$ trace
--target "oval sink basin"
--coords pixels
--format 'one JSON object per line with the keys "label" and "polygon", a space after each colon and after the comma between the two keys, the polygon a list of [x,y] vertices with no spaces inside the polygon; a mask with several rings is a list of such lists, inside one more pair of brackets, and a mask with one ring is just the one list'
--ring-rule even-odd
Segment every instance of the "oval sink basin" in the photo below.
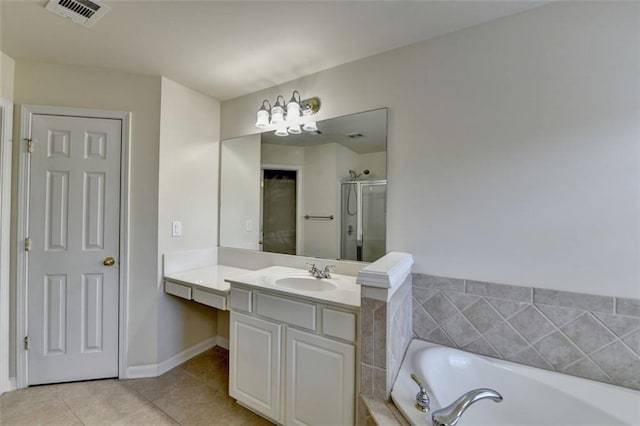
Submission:
{"label": "oval sink basin", "polygon": [[312,291],[317,292],[330,291],[336,289],[337,287],[334,283],[321,279],[310,277],[288,277],[275,280],[274,284],[280,287],[304,291]]}

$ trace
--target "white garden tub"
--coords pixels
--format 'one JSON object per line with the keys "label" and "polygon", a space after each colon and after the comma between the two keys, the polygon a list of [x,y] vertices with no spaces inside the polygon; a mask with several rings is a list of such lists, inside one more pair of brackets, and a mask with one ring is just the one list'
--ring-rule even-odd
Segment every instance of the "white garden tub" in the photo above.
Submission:
{"label": "white garden tub", "polygon": [[[640,425],[640,392],[624,388],[490,358],[414,339],[409,347],[391,394],[394,403],[408,420],[415,425],[431,425],[431,412],[449,404],[468,391],[479,388],[491,388],[500,393],[504,399],[500,404],[489,400],[481,400],[470,406],[459,421],[458,426],[495,425],[513,426],[532,425]],[[426,414],[415,409],[415,396],[419,389],[415,382],[409,377],[414,372],[424,383],[431,399],[431,410]]]}

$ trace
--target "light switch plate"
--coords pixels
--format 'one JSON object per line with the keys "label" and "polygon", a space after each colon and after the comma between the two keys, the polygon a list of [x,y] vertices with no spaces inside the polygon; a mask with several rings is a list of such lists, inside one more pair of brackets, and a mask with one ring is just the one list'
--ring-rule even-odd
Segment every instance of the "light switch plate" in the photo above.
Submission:
{"label": "light switch plate", "polygon": [[172,224],[172,237],[181,237],[182,235],[182,225],[181,221],[173,221]]}
{"label": "light switch plate", "polygon": [[253,220],[249,219],[245,221],[245,229],[248,233],[249,232],[253,231]]}

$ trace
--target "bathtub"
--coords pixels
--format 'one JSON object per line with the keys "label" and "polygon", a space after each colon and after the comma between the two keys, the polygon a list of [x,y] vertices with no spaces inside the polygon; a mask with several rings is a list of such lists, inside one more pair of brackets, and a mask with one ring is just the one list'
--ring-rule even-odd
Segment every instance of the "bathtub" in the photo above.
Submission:
{"label": "bathtub", "polygon": [[[435,410],[446,406],[468,391],[478,388],[491,388],[499,392],[505,399],[497,404],[490,400],[481,400],[470,406],[459,421],[457,426],[494,425],[514,426],[532,425],[640,425],[640,392],[615,386],[486,357],[418,340],[412,340],[391,393],[392,400],[409,422],[415,425],[431,425],[431,413]],[[415,409],[415,396],[419,389],[409,375],[415,372],[426,387],[431,400],[431,410],[426,414]]]}

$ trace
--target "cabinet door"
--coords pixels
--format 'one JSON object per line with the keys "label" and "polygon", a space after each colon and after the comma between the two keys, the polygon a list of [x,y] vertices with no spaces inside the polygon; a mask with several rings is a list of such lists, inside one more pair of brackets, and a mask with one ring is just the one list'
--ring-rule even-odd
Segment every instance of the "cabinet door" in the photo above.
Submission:
{"label": "cabinet door", "polygon": [[230,371],[229,395],[238,401],[259,413],[281,423],[280,397],[281,391],[281,340],[282,326],[278,324],[235,312],[231,312]]}
{"label": "cabinet door", "polygon": [[355,391],[355,346],[341,343],[315,335],[288,328],[287,332],[286,367],[286,425],[354,425]]}

